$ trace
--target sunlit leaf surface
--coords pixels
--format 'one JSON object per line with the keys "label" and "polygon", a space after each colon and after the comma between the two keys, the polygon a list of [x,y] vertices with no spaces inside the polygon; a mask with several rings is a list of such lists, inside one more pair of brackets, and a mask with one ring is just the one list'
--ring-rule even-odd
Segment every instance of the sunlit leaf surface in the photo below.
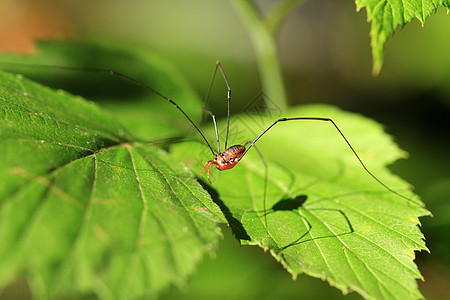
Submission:
{"label": "sunlit leaf surface", "polygon": [[176,162],[164,151],[138,142],[113,118],[101,111],[97,105],[61,92],[56,92],[30,82],[21,77],[2,73],[0,96],[0,183],[0,283],[4,285],[18,276],[28,275],[35,294],[42,296],[77,292],[88,293],[94,292],[101,297],[126,299],[144,295],[154,295],[171,284],[181,285],[205,253],[214,253],[221,234],[216,224],[221,218],[220,211],[189,171]]}
{"label": "sunlit leaf surface", "polygon": [[[291,109],[282,117],[331,117],[345,134],[370,170],[387,185],[411,200],[404,199],[387,190],[367,174],[331,123],[315,121],[294,121],[279,123],[257,142],[257,146],[268,165],[269,177],[266,204],[267,228],[265,222],[263,202],[265,170],[257,151],[251,150],[233,170],[220,172],[212,170],[212,188],[217,190],[218,203],[223,203],[225,214],[237,237],[247,244],[257,244],[266,249],[270,248],[271,253],[295,277],[302,273],[321,278],[346,293],[354,290],[367,298],[406,299],[421,298],[415,279],[423,278],[413,261],[415,256],[414,251],[427,250],[420,231],[418,217],[430,214],[422,206],[421,201],[411,193],[406,182],[391,174],[384,166],[405,155],[382,130],[380,125],[361,116],[344,112],[323,104]],[[258,117],[247,113],[231,119],[231,143],[243,144],[249,139],[253,139],[274,121],[273,117]],[[209,154],[194,144],[191,157],[197,157],[199,152]],[[199,162],[195,169],[201,172],[202,166]]]}

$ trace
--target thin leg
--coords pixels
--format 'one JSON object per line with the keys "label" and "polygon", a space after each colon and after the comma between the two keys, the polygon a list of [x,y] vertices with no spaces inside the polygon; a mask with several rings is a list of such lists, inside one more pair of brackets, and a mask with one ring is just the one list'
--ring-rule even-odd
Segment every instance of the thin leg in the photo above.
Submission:
{"label": "thin leg", "polygon": [[363,162],[348,140],[339,128],[332,119],[328,118],[314,117],[298,117],[294,118],[282,118],[278,119],[274,122],[266,129],[252,142],[250,144],[243,154],[240,159],[242,159],[245,155],[263,135],[279,122],[299,120],[307,120],[320,121],[324,121],[332,123],[335,128],[339,133],[346,143],[350,149],[356,157],[363,168],[370,176],[382,186],[386,189],[400,197],[409,201],[413,202],[418,205],[420,204],[411,199],[408,198],[400,194],[386,185],[373,174],[368,169]]}
{"label": "thin leg", "polygon": [[205,99],[204,106],[202,109],[202,116],[200,124],[203,125],[204,119],[204,115],[203,111],[204,112],[210,111],[207,109],[209,102],[210,96],[214,82],[217,71],[218,65],[216,61],[216,65],[214,69],[212,77],[210,83],[208,91]]}
{"label": "thin leg", "polygon": [[203,169],[201,173],[201,177],[203,178],[203,174],[206,169],[207,169],[207,177],[210,182],[211,182],[210,179],[210,168],[211,164],[215,164],[214,163],[213,161],[207,161],[204,165]]}
{"label": "thin leg", "polygon": [[[216,122],[216,118],[214,114],[210,111],[205,108],[202,108],[202,111],[208,113],[212,118],[214,124],[216,137],[218,151],[217,154],[221,153],[220,148],[220,144],[218,130]],[[202,115],[203,117],[203,114]]]}
{"label": "thin leg", "polygon": [[56,66],[33,64],[27,65],[12,63],[1,63],[11,65],[22,67],[28,67],[32,66],[35,67],[52,69],[67,70],[87,72],[103,73],[123,79],[135,85],[143,88],[155,94],[164,99],[176,107],[187,119],[194,127],[201,136],[211,151],[214,156],[214,151],[204,135],[200,129],[184,111],[182,108],[177,105],[174,101],[147,85],[139,81],[119,72],[114,71],[109,69],[93,68],[87,68],[64,66]]}
{"label": "thin leg", "polygon": [[210,168],[211,164],[209,165],[208,166],[208,170],[207,177],[209,182],[211,183],[210,176]]}
{"label": "thin leg", "polygon": [[214,151],[204,135],[199,128],[185,112],[175,102],[161,93],[152,88],[147,85],[128,76],[118,72],[116,72],[112,70],[103,70],[112,76],[116,76],[124,79],[138,86],[140,86],[152,92],[157,95],[166,100],[173,105],[185,116],[198,132],[206,143],[214,156]]}
{"label": "thin leg", "polygon": [[222,67],[219,61],[217,61],[217,65],[219,68],[221,72],[225,82],[227,86],[227,127],[225,143],[225,149],[227,149],[227,145],[229,133],[230,114],[231,98],[231,89],[228,80]]}
{"label": "thin leg", "polygon": [[[212,88],[216,75],[218,69],[220,69],[220,73],[221,72],[228,89],[227,94],[227,129],[225,143],[225,149],[227,149],[227,145],[229,132],[230,110],[231,102],[231,89],[229,83],[222,66],[220,63],[220,61],[216,61],[216,65],[213,74],[207,94],[205,101],[204,107],[203,108],[203,112],[208,112],[207,108]],[[204,119],[204,115],[202,114],[201,124],[203,123]]]}
{"label": "thin leg", "polygon": [[[259,149],[253,144],[253,146],[258,154],[263,164],[265,169],[264,182],[263,203],[264,224],[268,239],[268,246],[270,249],[270,236],[268,226],[266,208],[267,189],[268,181],[268,165]],[[247,145],[252,143],[252,141],[248,140],[244,145],[245,148]]]}

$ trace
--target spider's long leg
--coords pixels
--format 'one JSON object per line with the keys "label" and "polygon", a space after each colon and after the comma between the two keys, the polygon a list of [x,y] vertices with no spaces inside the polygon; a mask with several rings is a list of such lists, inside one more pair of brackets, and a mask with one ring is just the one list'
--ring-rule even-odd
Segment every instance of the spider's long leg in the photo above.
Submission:
{"label": "spider's long leg", "polygon": [[363,168],[370,176],[382,186],[389,191],[402,198],[412,202],[418,205],[422,206],[423,205],[397,192],[389,187],[376,177],[365,165],[362,160],[352,146],[341,130],[331,118],[313,117],[296,117],[294,118],[282,118],[278,119],[274,122],[257,137],[254,141],[250,143],[249,147],[246,149],[241,158],[242,159],[245,155],[263,135],[279,122],[299,120],[306,120],[321,121],[330,122],[335,128],[339,133],[346,143],[350,149],[356,157]]}
{"label": "spider's long leg", "polygon": [[28,64],[29,65],[13,63],[3,62],[1,63],[11,65],[22,67],[35,67],[52,69],[69,70],[75,71],[90,72],[103,73],[123,79],[137,86],[139,86],[155,94],[164,99],[173,105],[181,112],[197,131],[203,139],[211,151],[213,155],[215,154],[213,149],[200,129],[178,104],[166,96],[156,90],[145,84],[129,76],[113,70],[108,69],[94,68],[87,68],[64,66],[52,66],[48,65]]}
{"label": "spider's long leg", "polygon": [[[268,180],[268,165],[265,160],[260,150],[253,144],[253,146],[258,154],[263,164],[265,169],[264,180],[263,202],[263,209],[265,228],[267,234],[268,240],[269,238],[268,246],[270,246],[269,244],[270,240],[270,236],[268,228],[267,214],[266,207],[267,190]],[[244,145],[245,148],[247,145],[252,143],[252,141],[248,140]]]}
{"label": "spider's long leg", "polygon": [[218,129],[216,121],[216,118],[214,114],[210,111],[205,108],[202,108],[202,111],[208,113],[212,118],[214,124],[216,137],[218,151],[217,154],[221,153],[220,148],[220,143],[219,138]]}
{"label": "spider's long leg", "polygon": [[[216,61],[216,65],[214,70],[210,84],[205,101],[204,107],[203,108],[203,112],[210,112],[207,108],[212,88],[216,75],[218,69],[219,69],[222,75],[227,86],[227,127],[225,143],[225,149],[227,149],[227,145],[229,132],[230,110],[231,102],[231,89],[229,83],[222,66],[220,62],[221,61]],[[203,113],[202,116],[201,123],[203,123]]]}

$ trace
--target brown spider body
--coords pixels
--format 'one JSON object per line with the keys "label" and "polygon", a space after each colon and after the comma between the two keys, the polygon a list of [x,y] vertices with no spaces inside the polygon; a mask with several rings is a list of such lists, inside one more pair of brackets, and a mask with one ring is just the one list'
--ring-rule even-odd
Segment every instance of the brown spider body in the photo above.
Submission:
{"label": "brown spider body", "polygon": [[246,148],[241,145],[235,145],[230,147],[223,152],[216,155],[214,155],[214,160],[207,161],[204,165],[204,167],[201,173],[202,177],[204,172],[207,168],[208,173],[207,174],[208,181],[210,177],[210,165],[214,165],[219,171],[228,170],[234,167],[240,160],[245,152]]}

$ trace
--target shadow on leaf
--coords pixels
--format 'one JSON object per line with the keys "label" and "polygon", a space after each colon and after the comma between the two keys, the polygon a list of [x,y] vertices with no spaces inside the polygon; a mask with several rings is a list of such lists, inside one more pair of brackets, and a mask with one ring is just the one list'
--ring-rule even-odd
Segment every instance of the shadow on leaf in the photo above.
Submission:
{"label": "shadow on leaf", "polygon": [[300,195],[294,198],[285,198],[281,200],[271,207],[273,212],[280,211],[289,211],[297,209],[304,204],[304,203],[307,199],[307,195]]}
{"label": "shadow on leaf", "polygon": [[218,193],[210,186],[203,181],[199,179],[198,181],[201,185],[210,195],[213,201],[217,204],[227,220],[230,227],[231,227],[233,234],[237,240],[246,240],[250,242],[251,238],[248,234],[240,221],[233,216],[230,210],[224,203],[220,198]]}
{"label": "shadow on leaf", "polygon": [[[336,237],[353,233],[354,231],[353,227],[349,219],[343,211],[338,209],[318,208],[313,208],[311,209],[304,206],[304,204],[308,198],[307,195],[299,195],[294,198],[284,198],[279,201],[273,205],[270,211],[266,212],[266,215],[274,214],[280,211],[291,212],[297,215],[304,220],[307,226],[307,230],[299,237],[290,243],[286,245],[279,248],[280,252],[290,247],[303,243],[319,239]],[[316,237],[308,239],[304,238],[309,235],[313,229],[313,227],[311,223],[306,217],[302,215],[301,210],[312,211],[320,211],[337,212],[343,217],[348,228],[345,232]]]}

